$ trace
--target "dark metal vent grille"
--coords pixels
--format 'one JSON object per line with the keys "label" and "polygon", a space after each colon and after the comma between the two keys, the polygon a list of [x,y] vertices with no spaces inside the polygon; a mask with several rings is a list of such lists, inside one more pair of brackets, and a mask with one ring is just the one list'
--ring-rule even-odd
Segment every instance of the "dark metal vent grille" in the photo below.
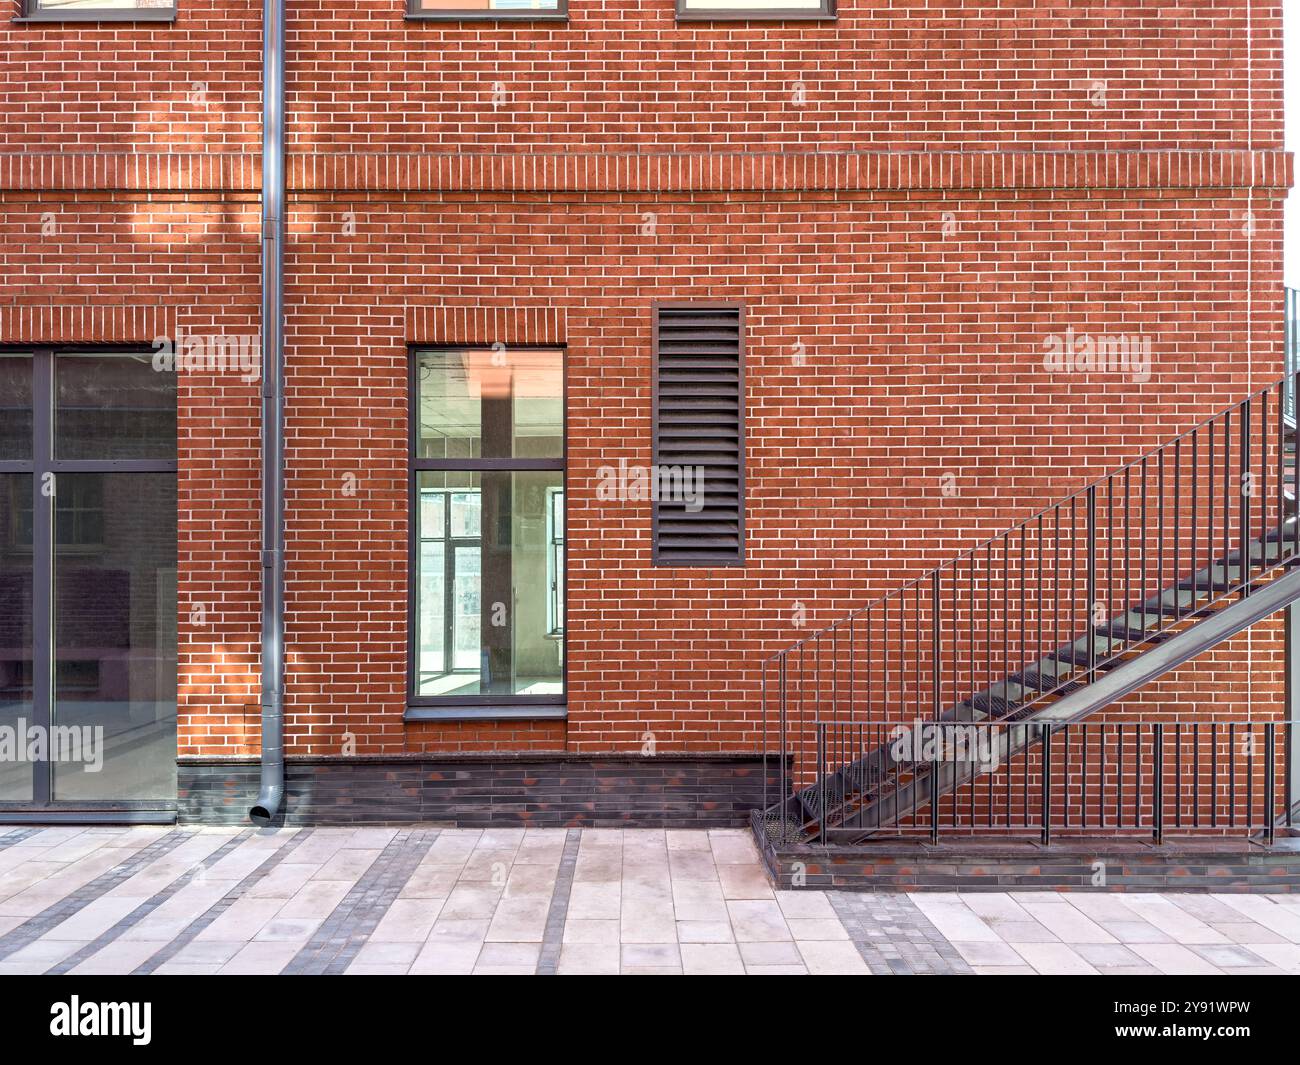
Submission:
{"label": "dark metal vent grille", "polygon": [[744,438],[743,415],[743,311],[739,305],[661,305],[656,308],[654,355],[654,459],[661,483],[677,484],[676,472],[702,471],[702,498],[697,504],[681,498],[681,493],[661,493],[654,505],[654,561],[666,565],[737,565],[743,563]]}

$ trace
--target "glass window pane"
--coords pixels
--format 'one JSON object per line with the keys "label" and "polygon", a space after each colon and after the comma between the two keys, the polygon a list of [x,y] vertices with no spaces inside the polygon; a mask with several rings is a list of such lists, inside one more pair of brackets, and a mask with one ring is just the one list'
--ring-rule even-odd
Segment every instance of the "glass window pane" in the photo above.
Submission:
{"label": "glass window pane", "polygon": [[55,361],[55,384],[56,400],[54,445],[56,457],[67,459],[175,459],[176,453],[176,374],[154,369],[152,355],[59,355]]}
{"label": "glass window pane", "polygon": [[54,798],[85,800],[168,799],[176,797],[176,477],[174,473],[60,473],[56,483],[55,606],[55,702],[50,743],[64,745],[52,760]]}
{"label": "glass window pane", "polygon": [[473,15],[499,13],[555,12],[559,10],[559,0],[421,0],[420,10],[431,13],[446,14],[468,14]]}
{"label": "glass window pane", "polygon": [[482,458],[559,458],[563,456],[562,351],[515,348],[424,352],[418,356],[417,369],[419,425],[416,457],[432,459]]}
{"label": "glass window pane", "polygon": [[33,359],[29,356],[0,354],[0,460],[19,461],[32,459],[33,421]]}
{"label": "glass window pane", "polygon": [[686,0],[683,6],[685,11],[716,11],[727,12],[764,11],[817,11],[826,10],[826,0]]}
{"label": "glass window pane", "polygon": [[[554,586],[557,558],[562,569],[562,546],[553,542],[549,510],[564,481],[561,471],[420,472],[417,482],[421,526],[417,531],[418,552],[417,655],[416,694],[421,696],[562,695],[564,642],[555,625]],[[442,534],[427,528],[444,510],[423,503],[429,496],[447,493],[452,499],[450,511],[476,515]],[[448,553],[428,553],[427,546],[449,544]]]}
{"label": "glass window pane", "polygon": [[[0,728],[12,729],[16,739],[34,725],[33,690],[32,570],[33,564],[31,516],[33,480],[30,474],[0,474]],[[0,801],[30,801],[33,797],[33,770],[30,761],[0,758]]]}

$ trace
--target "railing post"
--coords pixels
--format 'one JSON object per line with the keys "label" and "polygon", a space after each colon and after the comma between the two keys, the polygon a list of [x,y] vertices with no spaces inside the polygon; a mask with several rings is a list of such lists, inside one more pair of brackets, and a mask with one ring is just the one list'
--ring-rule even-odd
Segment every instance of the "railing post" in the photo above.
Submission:
{"label": "railing post", "polygon": [[[936,735],[935,742],[932,746],[932,755],[930,769],[930,839],[932,844],[937,844],[939,836],[939,782],[938,773],[939,763],[940,737]],[[940,725],[933,726],[938,729]]]}
{"label": "railing post", "polygon": [[[1249,594],[1248,583],[1252,567],[1250,554],[1250,504],[1254,487],[1250,482],[1251,475],[1250,463],[1251,401],[1248,397],[1242,403],[1239,455],[1239,522],[1240,544],[1239,575],[1242,599]],[[1262,554],[1265,545],[1261,543]],[[1227,561],[1225,556],[1225,571]]]}
{"label": "railing post", "polygon": [[825,723],[818,722],[816,727],[817,770],[819,837],[819,842],[826,844],[826,827],[827,785],[825,769],[826,743]]}
{"label": "railing post", "polygon": [[932,616],[932,714],[935,721],[939,721],[941,714],[941,672],[940,659],[941,647],[940,624],[940,569],[933,571],[931,582]]}
{"label": "railing post", "polygon": [[769,796],[769,761],[768,757],[770,744],[768,721],[768,676],[770,663],[770,659],[764,659],[761,669],[761,715],[763,739],[763,793],[762,810],[765,812],[770,809]]}
{"label": "railing post", "polygon": [[1050,724],[1041,724],[1042,768],[1041,816],[1041,841],[1044,846],[1049,845],[1051,840],[1050,818],[1051,802],[1051,740],[1052,730]]}
{"label": "railing post", "polygon": [[781,840],[784,836],[787,808],[791,795],[788,777],[788,762],[787,701],[788,697],[787,682],[787,661],[786,652],[782,651],[779,658],[778,675],[778,705],[780,737],[779,794],[781,825]]}
{"label": "railing post", "polygon": [[1275,806],[1275,722],[1266,722],[1265,727],[1265,807],[1265,837],[1267,845],[1272,846],[1274,842],[1276,817]]}
{"label": "railing post", "polygon": [[1163,725],[1156,722],[1153,726],[1153,769],[1154,775],[1153,798],[1153,837],[1156,844],[1163,843],[1164,825],[1164,760]]}
{"label": "railing post", "polygon": [[1087,667],[1089,684],[1095,680],[1096,668],[1096,637],[1094,616],[1097,591],[1096,496],[1096,484],[1090,484],[1087,489],[1086,517],[1087,521],[1087,586],[1086,597],[1088,645]]}

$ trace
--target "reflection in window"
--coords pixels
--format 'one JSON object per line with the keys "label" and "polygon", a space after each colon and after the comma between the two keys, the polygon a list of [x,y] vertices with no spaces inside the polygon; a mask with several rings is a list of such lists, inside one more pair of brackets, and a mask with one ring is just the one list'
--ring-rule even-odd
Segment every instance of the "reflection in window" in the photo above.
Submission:
{"label": "reflection in window", "polygon": [[563,610],[564,580],[562,355],[552,350],[498,351],[473,349],[419,353],[416,358],[415,551],[414,696],[421,699],[482,700],[501,698],[557,701],[563,698]]}

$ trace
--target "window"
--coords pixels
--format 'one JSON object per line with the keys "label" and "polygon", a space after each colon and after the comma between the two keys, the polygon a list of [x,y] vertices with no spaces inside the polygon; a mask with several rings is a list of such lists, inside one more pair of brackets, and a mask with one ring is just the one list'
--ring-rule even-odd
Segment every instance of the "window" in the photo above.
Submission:
{"label": "window", "polygon": [[835,14],[836,0],[677,0],[677,13],[679,18],[730,18],[741,19],[764,18],[833,18]]}
{"label": "window", "polygon": [[653,464],[648,485],[652,506],[653,562],[663,565],[694,566],[742,565],[744,513],[743,309],[737,304],[656,304],[653,334]]}
{"label": "window", "polygon": [[173,21],[176,15],[176,4],[171,0],[24,0],[24,18],[32,20],[63,21],[153,20],[162,21]]}
{"label": "window", "polygon": [[567,0],[409,0],[408,16],[420,18],[473,19],[567,19]]}
{"label": "window", "polygon": [[[487,713],[513,708],[522,716],[531,704],[564,704],[564,443],[563,356],[559,349],[497,349],[424,349],[413,354],[412,511],[414,516],[410,717],[456,716],[447,707]],[[444,714],[416,713],[415,708],[443,708]]]}

